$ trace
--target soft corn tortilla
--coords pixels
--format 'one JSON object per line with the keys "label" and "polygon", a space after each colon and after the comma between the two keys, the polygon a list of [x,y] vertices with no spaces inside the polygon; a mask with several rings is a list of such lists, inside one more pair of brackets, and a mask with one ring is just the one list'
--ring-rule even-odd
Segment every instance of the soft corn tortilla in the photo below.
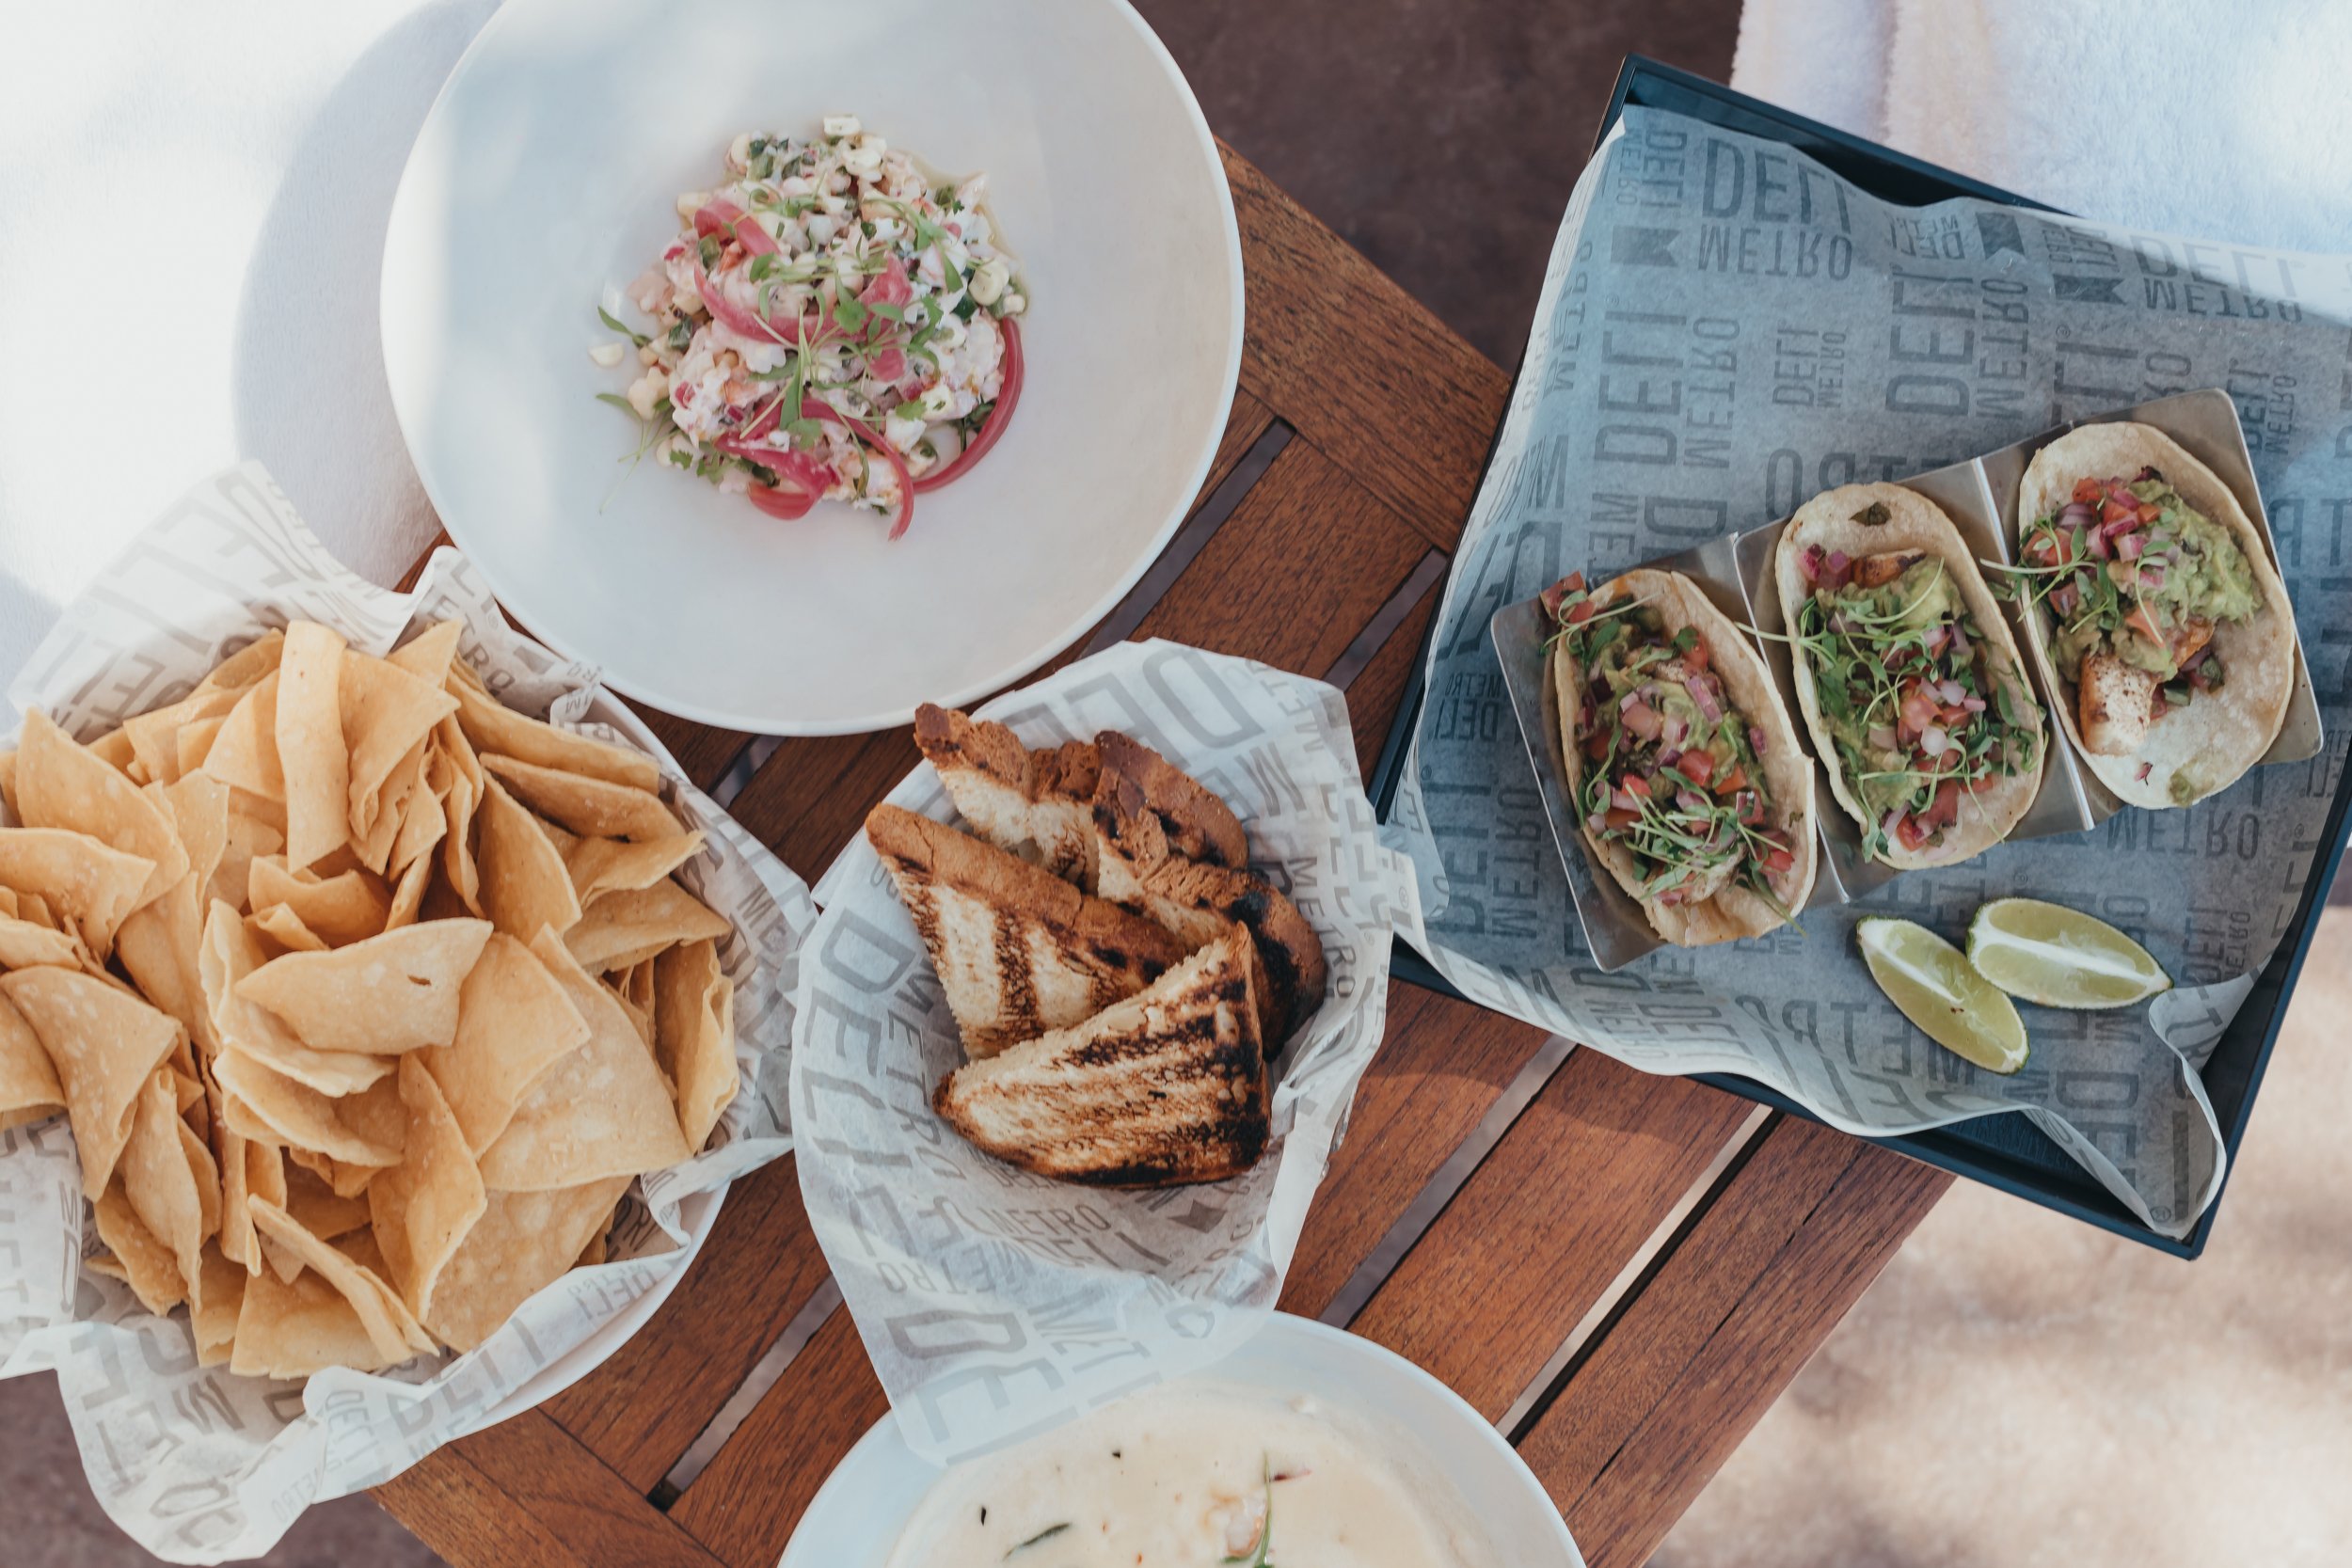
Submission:
{"label": "soft corn tortilla", "polygon": [[[1774,893],[1792,914],[1804,910],[1818,869],[1811,768],[1765,665],[1739,627],[1715,608],[1698,586],[1677,573],[1638,568],[1599,586],[1592,597],[1602,608],[1629,596],[1648,601],[1660,610],[1668,635],[1690,625],[1705,639],[1729,705],[1764,734],[1767,744],[1757,761],[1765,775],[1773,815],[1791,839],[1792,865],[1773,880]],[[1633,854],[1623,846],[1607,844],[1580,823],[1589,854],[1641,907],[1658,934],[1676,945],[1700,946],[1758,935],[1784,925],[1783,915],[1754,890],[1734,884],[1697,903],[1671,906],[1639,898]],[[1583,676],[1564,637],[1554,644],[1554,670],[1565,764],[1573,801],[1583,769],[1578,734]]]}
{"label": "soft corn tortilla", "polygon": [[2028,644],[2068,738],[2097,778],[2124,802],[2157,809],[2192,803],[2231,784],[2260,759],[2280,733],[2294,689],[2295,640],[2291,602],[2261,536],[2237,496],[2211,470],[2162,432],[2141,423],[2118,422],[2084,425],[2037,452],[2022,481],[2016,507],[2019,533],[2068,504],[2076,481],[2135,475],[2152,466],[2185,501],[2233,532],[2249,564],[2265,604],[2249,622],[2217,624],[2210,645],[2221,657],[2226,682],[2219,693],[2200,693],[2188,708],[2172,710],[2152,722],[2147,742],[2130,756],[2097,756],[2087,752],[2078,727],[2078,688],[2059,676],[2051,648],[2056,626],[2046,605],[2027,616]]}
{"label": "soft corn tortilla", "polygon": [[[2050,736],[2007,621],[1950,518],[1928,498],[1896,483],[1843,485],[1816,497],[1797,512],[1784,531],[1775,553],[1775,580],[1785,626],[1794,631],[1800,609],[1812,593],[1798,562],[1814,545],[1852,557],[1920,551],[1941,560],[1980,630],[1976,641],[1992,649],[1991,670],[2019,712],[2035,714],[2036,757],[2031,771],[1987,782],[1963,797],[1959,820],[1945,831],[1944,841],[1914,851],[1891,841],[1882,860],[1899,870],[1954,863],[1972,858],[2007,837],[2039,794]],[[1814,672],[1802,647],[1791,645],[1791,657],[1800,705],[1838,804],[1867,832],[1876,826],[1844,772],[1830,727],[1820,709]],[[1890,515],[1883,525],[1867,525],[1857,519],[1872,503],[1883,504]]]}

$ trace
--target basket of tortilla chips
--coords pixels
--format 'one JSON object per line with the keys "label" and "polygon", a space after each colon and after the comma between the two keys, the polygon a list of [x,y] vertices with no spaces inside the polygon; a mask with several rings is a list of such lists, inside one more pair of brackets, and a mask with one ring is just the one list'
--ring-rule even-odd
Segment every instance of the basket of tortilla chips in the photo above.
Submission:
{"label": "basket of tortilla chips", "polygon": [[145,1546],[174,1560],[213,1561],[263,1551],[307,1503],[389,1479],[433,1447],[545,1398],[603,1359],[660,1304],[707,1231],[727,1181],[787,1148],[782,1103],[792,955],[812,916],[804,887],[687,783],[649,732],[580,670],[513,633],[462,557],[441,551],[412,595],[360,584],[328,558],[256,468],[203,485],[149,531],[63,620],[10,692],[24,721],[0,766],[0,1239],[26,1261],[22,1308],[0,1333],[0,1374],[56,1366],[102,1503]]}

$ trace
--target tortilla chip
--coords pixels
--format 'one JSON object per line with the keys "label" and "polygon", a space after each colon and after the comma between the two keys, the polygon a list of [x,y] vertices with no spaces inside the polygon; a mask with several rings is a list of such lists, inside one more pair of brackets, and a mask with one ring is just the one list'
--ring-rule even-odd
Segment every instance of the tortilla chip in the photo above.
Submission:
{"label": "tortilla chip", "polygon": [[518,800],[571,832],[586,836],[644,840],[672,837],[683,831],[681,823],[658,796],[648,789],[532,764],[511,756],[485,752],[481,759],[484,769],[502,782]]}
{"label": "tortilla chip", "polygon": [[472,1153],[480,1155],[504,1132],[527,1092],[555,1063],[585,1045],[590,1028],[555,976],[522,942],[501,933],[491,936],[463,989],[456,1037],[450,1046],[427,1048],[421,1057],[444,1095]]}
{"label": "tortilla chip", "polygon": [[415,1055],[402,1058],[399,1087],[408,1117],[404,1164],[383,1174],[370,1188],[368,1201],[375,1236],[389,1264],[389,1274],[408,1307],[421,1320],[429,1316],[438,1277],[486,1208],[486,1197],[476,1164],[463,1131],[432,1074]]}
{"label": "tortilla chip", "polygon": [[381,790],[367,832],[355,835],[351,846],[358,863],[380,875],[389,870],[390,854],[401,829],[408,801],[424,789],[423,777],[428,742],[421,739],[396,763],[391,775]]}
{"label": "tortilla chip", "polygon": [[65,1110],[68,1101],[48,1053],[36,1033],[12,1003],[0,996],[0,1113],[35,1113],[24,1117],[26,1121]]}
{"label": "tortilla chip", "polygon": [[662,880],[647,888],[607,893],[588,907],[579,923],[564,933],[564,943],[581,966],[592,974],[628,968],[677,944],[723,937],[730,930],[728,922],[673,881]]}
{"label": "tortilla chip", "polygon": [[282,1207],[259,1201],[251,1207],[257,1230],[299,1257],[306,1268],[323,1276],[339,1291],[357,1311],[374,1349],[390,1364],[434,1348],[391,1287],[373,1271],[308,1230]]}
{"label": "tortilla chip", "polygon": [[[591,1032],[586,1044],[563,1057],[530,1087],[503,1132],[482,1154],[485,1185],[498,1191],[535,1191],[574,1186],[610,1177],[634,1175],[677,1164],[689,1155],[666,1085],[618,1000],[574,963],[551,931],[542,931],[531,950],[554,976]],[[566,1259],[577,1253],[577,1245],[564,1250]]]}
{"label": "tortilla chip", "polygon": [[528,1298],[566,1272],[591,1239],[607,1227],[612,1209],[628,1187],[629,1178],[617,1176],[565,1189],[529,1193],[489,1192],[483,1213],[440,1275],[426,1324],[435,1336],[456,1351],[471,1350],[501,1327]]}
{"label": "tortilla chip", "polygon": [[258,916],[276,905],[289,908],[302,925],[330,946],[345,945],[382,933],[390,902],[381,881],[363,870],[352,869],[326,879],[311,871],[291,872],[280,856],[258,856],[248,863],[246,906]]}
{"label": "tortilla chip", "polygon": [[137,1099],[152,1073],[170,1054],[183,1034],[176,1021],[124,990],[75,971],[43,966],[0,975],[0,991],[32,1028],[54,1066],[71,1117],[87,1192],[103,1192],[130,1136]]}
{"label": "tortilla chip", "polygon": [[199,1285],[189,1319],[199,1366],[219,1365],[229,1360],[247,1279],[244,1267],[224,1256],[217,1246],[207,1246],[203,1251]]}
{"label": "tortilla chip", "polygon": [[655,1043],[658,1060],[675,1084],[677,1115],[686,1144],[698,1152],[739,1087],[734,1036],[733,984],[720,967],[715,942],[704,939],[674,949],[654,959]]}
{"label": "tortilla chip", "polygon": [[370,1200],[362,1195],[344,1196],[337,1193],[328,1179],[301,1164],[285,1172],[285,1195],[280,1205],[306,1229],[321,1239],[331,1242],[371,1222]]}
{"label": "tortilla chip", "polygon": [[[631,992],[630,983],[641,971],[649,973],[652,966],[649,960],[616,976],[607,975],[600,981],[621,1005],[634,1031],[649,1053],[655,1049],[653,1017],[649,1008],[640,1005]],[[675,1097],[675,1085],[670,1084],[666,1072],[663,1081]]]}
{"label": "tortilla chip", "polygon": [[[101,959],[111,953],[114,937],[124,918],[143,902],[143,893],[156,863],[116,849],[92,835],[63,829],[0,829],[0,884],[15,889],[27,919],[54,911],[69,918],[87,948]],[[26,894],[39,899],[36,905],[22,902]]]}
{"label": "tortilla chip", "polygon": [[383,1167],[398,1163],[405,1126],[396,1092],[389,1077],[362,1092],[331,1098],[300,1083],[230,1044],[214,1063],[214,1075],[224,1090],[225,1125],[247,1140],[316,1152],[353,1166]]}
{"label": "tortilla chip", "polygon": [[[296,1170],[306,1170],[319,1179],[337,1198],[350,1199],[361,1197],[377,1176],[389,1167],[345,1164],[325,1155],[300,1149],[288,1149],[289,1164]],[[396,1062],[397,1058],[380,1058],[389,1062]]]}
{"label": "tortilla chip", "polygon": [[473,784],[453,764],[444,763],[453,769],[444,806],[449,824],[443,842],[443,869],[448,889],[465,911],[479,917],[484,912],[480,895],[480,876],[471,843],[471,827],[481,797]]}
{"label": "tortilla chip", "polygon": [[421,754],[419,779],[399,813],[398,827],[386,861],[388,876],[401,877],[408,867],[430,855],[447,831],[447,819],[442,804],[442,794],[432,787],[428,775],[432,759]]}
{"label": "tortilla chip", "polygon": [[199,693],[220,689],[246,689],[262,681],[278,668],[284,649],[284,631],[273,626],[235,652],[229,655],[199,682],[197,689]]}
{"label": "tortilla chip", "polygon": [[662,880],[699,850],[706,837],[699,829],[667,837],[633,843],[607,838],[577,838],[565,851],[564,861],[578,897],[583,906],[609,892],[644,889]]}
{"label": "tortilla chip", "polygon": [[195,719],[175,732],[173,739],[177,773],[180,778],[201,770],[226,720],[227,716]]}
{"label": "tortilla chip", "polygon": [[248,908],[250,864],[254,859],[278,853],[283,847],[283,832],[266,821],[239,810],[237,795],[232,791],[225,845],[221,860],[205,891],[205,904],[224,900],[242,912]]}
{"label": "tortilla chip", "polygon": [[452,620],[435,623],[397,648],[389,657],[389,662],[407,673],[429,684],[437,689],[444,688],[452,662],[464,629],[463,623]]}
{"label": "tortilla chip", "polygon": [[525,811],[496,780],[489,780],[479,812],[480,903],[499,931],[527,942],[545,926],[562,934],[579,921],[582,912],[560,852],[529,812]]}
{"label": "tortilla chip", "polygon": [[186,852],[190,868],[161,896],[132,913],[116,936],[117,956],[146,998],[177,1019],[207,1057],[217,1050],[217,1041],[199,983],[203,909],[199,900],[226,846],[228,788],[208,776],[196,773],[167,787],[152,786]]}
{"label": "tortilla chip", "polygon": [[[412,861],[402,874],[401,880],[395,889],[386,924],[388,931],[400,929],[417,923],[430,884],[435,862],[429,854]],[[464,918],[461,907],[443,918]]]}
{"label": "tortilla chip", "polygon": [[121,774],[79,745],[37,708],[27,714],[17,764],[17,813],[26,828],[61,829],[87,834],[115,848],[151,863],[149,876],[131,908],[135,909],[156,897],[188,870],[187,856],[163,809]]}
{"label": "tortilla chip", "polygon": [[457,705],[457,721],[479,752],[495,753],[532,767],[603,781],[639,793],[658,790],[660,768],[649,755],[617,747],[514,712],[472,685],[452,684]]}
{"label": "tortilla chip", "polygon": [[281,805],[285,800],[285,783],[276,737],[276,722],[280,676],[275,669],[241,695],[223,721],[205,755],[202,770],[230,786]]}
{"label": "tortilla chip", "polygon": [[196,1186],[199,1198],[203,1238],[209,1242],[219,1234],[223,1220],[224,1196],[219,1166],[206,1139],[183,1118],[178,1130]]}
{"label": "tortilla chip", "polygon": [[92,1205],[98,1235],[119,1267],[117,1276],[124,1280],[148,1310],[162,1317],[186,1298],[186,1289],[174,1252],[150,1232],[118,1185],[104,1190]]}
{"label": "tortilla chip", "polygon": [[210,720],[215,730],[241,699],[242,689],[200,689],[177,702],[128,720],[121,728],[135,757],[152,780],[162,784],[176,782],[186,769],[178,735],[190,724]]}
{"label": "tortilla chip", "polygon": [[405,1345],[389,1356],[378,1349],[368,1326],[344,1294],[319,1273],[306,1269],[288,1283],[269,1270],[248,1277],[242,1297],[230,1363],[232,1374],[299,1380],[334,1366],[366,1371],[378,1370],[412,1357]]}
{"label": "tortilla chip", "polygon": [[271,961],[235,984],[237,994],[275,1012],[303,1041],[319,1050],[390,1054],[453,1040],[463,982],[479,958],[493,927],[485,921],[451,920],[410,926],[325,953],[292,953]]}
{"label": "tortilla chip", "polygon": [[423,680],[399,665],[346,649],[342,656],[339,689],[341,728],[349,753],[347,798],[351,836],[365,839],[390,800],[386,787],[397,780],[411,752],[417,752],[440,720],[457,711],[457,700],[432,681]]}
{"label": "tortilla chip", "polygon": [[185,1294],[199,1284],[203,1232],[203,1208],[181,1134],[183,1129],[177,1113],[175,1092],[167,1071],[160,1070],[151,1075],[135,1102],[134,1125],[119,1164],[119,1181],[132,1209],[152,1238],[173,1256]]}
{"label": "tortilla chip", "polygon": [[200,984],[219,1048],[242,1052],[263,1066],[322,1096],[334,1098],[360,1093],[391,1073],[391,1063],[378,1055],[313,1049],[272,1014],[237,992],[239,982],[265,966],[266,957],[251,929],[225,904],[215,903],[208,918],[199,957]]}
{"label": "tortilla chip", "polygon": [[599,1266],[608,1259],[608,1234],[610,1224],[609,1217],[607,1225],[597,1229],[585,1244],[572,1266],[576,1268]]}
{"label": "tortilla chip", "polygon": [[303,923],[291,908],[278,904],[258,915],[247,917],[248,927],[262,942],[265,961],[291,952],[322,952],[329,950],[329,944]]}
{"label": "tortilla chip", "polygon": [[275,737],[283,778],[288,819],[286,854],[291,868],[308,867],[346,844],[349,838],[348,786],[350,768],[340,707],[343,640],[330,628],[311,622],[297,622],[289,626],[278,678]]}
{"label": "tortilla chip", "polygon": [[28,968],[45,964],[72,968],[81,967],[83,949],[73,936],[26,920],[0,917],[0,969]]}

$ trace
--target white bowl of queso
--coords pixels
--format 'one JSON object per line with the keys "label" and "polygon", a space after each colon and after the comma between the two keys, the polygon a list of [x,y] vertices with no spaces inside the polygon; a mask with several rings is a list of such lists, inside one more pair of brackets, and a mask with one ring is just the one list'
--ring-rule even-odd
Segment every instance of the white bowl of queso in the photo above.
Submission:
{"label": "white bowl of queso", "polygon": [[1370,1340],[1301,1318],[1279,1313],[1234,1354],[1200,1373],[1150,1389],[1041,1435],[943,1471],[910,1451],[890,1417],[868,1432],[819,1490],[784,1553],[780,1568],[947,1568],[1005,1561],[1014,1568],[1095,1568],[1265,1560],[1292,1568],[1582,1568],[1582,1559],[1541,1484],[1493,1426],[1432,1375]]}

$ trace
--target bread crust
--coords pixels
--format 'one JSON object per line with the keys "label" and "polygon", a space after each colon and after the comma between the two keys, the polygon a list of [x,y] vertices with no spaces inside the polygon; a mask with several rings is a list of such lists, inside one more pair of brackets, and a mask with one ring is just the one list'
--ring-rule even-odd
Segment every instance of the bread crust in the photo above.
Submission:
{"label": "bread crust", "polygon": [[981,1057],[1090,1015],[1140,990],[1186,957],[1192,948],[1155,923],[1073,886],[1042,869],[938,821],[884,802],[869,813],[866,831],[895,881],[931,958],[970,1053]]}

